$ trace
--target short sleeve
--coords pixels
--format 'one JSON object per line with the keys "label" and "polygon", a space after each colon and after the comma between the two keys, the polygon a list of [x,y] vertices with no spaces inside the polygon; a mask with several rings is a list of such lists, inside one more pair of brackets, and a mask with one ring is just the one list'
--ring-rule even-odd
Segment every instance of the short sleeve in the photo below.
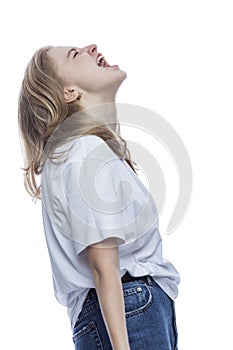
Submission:
{"label": "short sleeve", "polygon": [[[62,234],[73,240],[76,254],[81,254],[87,246],[100,242],[108,238],[115,238],[119,245],[129,243],[136,239],[143,229],[147,229],[145,223],[148,219],[147,200],[137,184],[133,179],[131,172],[127,169],[128,165],[124,160],[120,159],[101,138],[94,135],[80,137],[78,147],[74,147],[68,162],[66,162],[56,177],[56,188],[53,199],[57,214],[57,226]],[[152,210],[150,215],[153,215]]]}

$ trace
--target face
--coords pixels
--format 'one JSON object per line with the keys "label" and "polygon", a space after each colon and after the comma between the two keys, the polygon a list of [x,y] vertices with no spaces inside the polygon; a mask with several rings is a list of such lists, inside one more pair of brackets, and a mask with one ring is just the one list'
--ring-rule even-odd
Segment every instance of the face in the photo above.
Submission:
{"label": "face", "polygon": [[58,75],[61,77],[64,83],[64,89],[72,91],[75,89],[80,91],[84,94],[89,95],[93,94],[98,95],[98,94],[105,95],[114,96],[122,82],[127,76],[125,72],[119,69],[117,65],[110,66],[102,54],[97,51],[97,45],[90,45],[82,48],[74,47],[54,47],[49,50],[48,54],[55,63]]}

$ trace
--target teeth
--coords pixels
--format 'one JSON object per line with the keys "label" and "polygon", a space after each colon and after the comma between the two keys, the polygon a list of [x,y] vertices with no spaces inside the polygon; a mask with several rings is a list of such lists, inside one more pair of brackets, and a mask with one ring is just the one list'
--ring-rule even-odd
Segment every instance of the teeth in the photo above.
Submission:
{"label": "teeth", "polygon": [[102,55],[100,55],[97,60],[97,65],[101,67],[103,67],[105,62],[105,57]]}

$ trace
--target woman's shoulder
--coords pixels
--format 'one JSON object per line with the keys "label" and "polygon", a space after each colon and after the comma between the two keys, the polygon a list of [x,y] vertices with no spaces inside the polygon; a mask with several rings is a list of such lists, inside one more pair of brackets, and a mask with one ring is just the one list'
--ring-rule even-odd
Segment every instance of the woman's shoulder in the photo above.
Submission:
{"label": "woman's shoulder", "polygon": [[101,144],[105,144],[107,145],[105,141],[99,136],[93,134],[91,135],[83,135],[78,137],[77,139],[77,143],[80,144],[83,149],[91,150],[91,149],[97,145],[97,146]]}
{"label": "woman's shoulder", "polygon": [[117,157],[113,151],[103,139],[99,136],[93,134],[91,135],[84,135],[77,138],[75,144],[75,150],[78,151],[77,148],[79,148],[80,154],[83,158],[93,158],[105,160],[115,158]]}

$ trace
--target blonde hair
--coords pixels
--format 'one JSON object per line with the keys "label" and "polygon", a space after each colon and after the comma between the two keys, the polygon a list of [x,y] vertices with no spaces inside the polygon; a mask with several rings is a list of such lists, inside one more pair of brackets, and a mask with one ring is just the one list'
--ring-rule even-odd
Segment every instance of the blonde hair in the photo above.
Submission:
{"label": "blonde hair", "polygon": [[[19,129],[24,155],[24,185],[28,193],[35,199],[41,199],[40,185],[36,183],[36,176],[42,173],[46,157],[50,157],[55,148],[65,143],[71,139],[76,138],[82,135],[95,135],[100,137],[104,140],[117,156],[125,159],[136,174],[135,163],[131,160],[130,151],[128,150],[126,141],[120,136],[120,127],[119,122],[116,122],[116,131],[113,131],[107,124],[100,120],[95,121],[84,112],[80,116],[78,112],[82,110],[81,105],[76,102],[70,104],[64,103],[64,96],[63,83],[57,74],[53,64],[47,53],[53,46],[47,46],[36,51],[27,66],[19,95],[18,110],[18,115]],[[62,128],[62,132],[56,133],[56,132],[65,120],[69,122],[69,128]],[[69,118],[77,112],[78,118]],[[54,134],[60,136],[54,138]]]}

